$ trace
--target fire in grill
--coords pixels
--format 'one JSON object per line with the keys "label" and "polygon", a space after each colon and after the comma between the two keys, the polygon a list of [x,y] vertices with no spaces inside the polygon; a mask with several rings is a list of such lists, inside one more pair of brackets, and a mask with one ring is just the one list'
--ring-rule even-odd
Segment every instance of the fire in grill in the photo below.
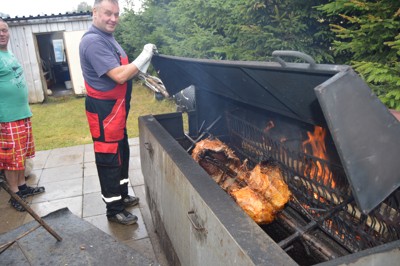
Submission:
{"label": "fire in grill", "polygon": [[268,160],[272,159],[278,162],[285,174],[285,180],[288,184],[297,201],[289,205],[306,216],[326,232],[351,251],[355,252],[400,239],[400,203],[398,198],[400,191],[396,191],[370,213],[366,215],[362,213],[352,198],[351,191],[342,167],[330,163],[312,154],[292,151],[281,143],[273,140],[269,134],[253,126],[247,122],[233,115],[228,115],[228,126],[232,140],[231,145],[236,148],[238,152],[253,162]]}
{"label": "fire in grill", "polygon": [[[256,169],[260,162],[273,162],[283,171],[285,180],[293,194],[292,200],[287,204],[302,217],[303,225],[294,220],[290,213],[284,212],[278,215],[278,219],[293,233],[278,243],[282,248],[287,248],[296,238],[302,238],[317,249],[326,260],[340,256],[347,252],[353,253],[400,239],[400,220],[398,190],[394,193],[369,214],[363,214],[355,202],[342,167],[328,162],[325,157],[325,134],[319,126],[312,132],[307,132],[307,140],[296,139],[305,152],[294,151],[284,145],[287,140],[278,134],[279,140],[273,138],[273,122],[267,122],[268,127],[261,129],[254,126],[247,119],[239,118],[236,114],[228,113],[226,115],[230,144],[234,151],[220,141],[212,141],[208,139],[199,142],[191,155],[210,175],[220,177],[213,179],[229,192],[229,187],[224,182],[231,183],[222,177],[226,175],[235,178],[242,173],[243,166],[234,153],[237,153]],[[313,237],[316,227],[321,230],[341,244],[345,251],[337,247],[333,250],[320,242],[317,238]],[[259,224],[272,222],[275,217],[265,220],[250,214],[238,201],[239,205]],[[205,153],[224,154],[218,161],[218,155],[209,157]],[[314,152],[306,153],[307,144],[313,147]],[[282,209],[277,207],[276,212]],[[230,193],[237,201],[236,197]]]}
{"label": "fire in grill", "polygon": [[[189,121],[189,133],[184,135],[182,126],[174,122],[162,122],[163,126],[218,184],[235,199],[245,212],[297,263],[307,265],[330,261],[350,255],[365,256],[364,250],[381,250],[385,243],[398,250],[400,245],[400,190],[399,165],[394,158],[398,158],[400,147],[400,124],[379,101],[349,67],[286,63],[282,66],[274,63],[226,62],[157,56],[152,61],[171,96],[177,90],[193,85],[196,89],[196,110],[188,113]],[[288,188],[287,201],[266,215],[262,208],[271,205],[271,197],[260,198],[258,188],[250,185],[249,177],[253,171],[261,175],[263,167],[279,169],[282,181]],[[254,213],[254,206],[247,210],[243,200],[256,195],[260,215]],[[196,230],[207,232],[206,228],[201,229],[202,222],[191,222]],[[209,138],[223,141],[215,147]],[[154,148],[146,146],[151,158]],[[399,254],[387,256],[394,262]],[[251,196],[242,196],[238,191]]]}

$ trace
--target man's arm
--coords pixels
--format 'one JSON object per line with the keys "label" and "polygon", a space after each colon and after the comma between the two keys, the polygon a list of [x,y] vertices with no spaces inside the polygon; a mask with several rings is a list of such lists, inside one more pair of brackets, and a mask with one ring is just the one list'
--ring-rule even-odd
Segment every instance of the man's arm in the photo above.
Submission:
{"label": "man's arm", "polygon": [[122,84],[131,79],[136,75],[138,74],[139,70],[135,64],[131,63],[129,64],[120,66],[110,70],[106,74],[118,84]]}
{"label": "man's arm", "polygon": [[154,44],[146,44],[143,49],[140,55],[131,63],[126,65],[122,65],[118,67],[112,69],[106,73],[109,77],[119,84],[123,84],[123,83],[137,75],[139,71],[146,73],[150,63],[152,57],[154,53],[157,49]]}

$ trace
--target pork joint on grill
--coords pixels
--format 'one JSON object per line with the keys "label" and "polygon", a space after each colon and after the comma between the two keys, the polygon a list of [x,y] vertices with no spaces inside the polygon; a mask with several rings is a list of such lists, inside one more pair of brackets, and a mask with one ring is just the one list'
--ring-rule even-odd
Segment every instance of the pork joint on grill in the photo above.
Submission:
{"label": "pork joint on grill", "polygon": [[277,212],[283,209],[284,205],[289,201],[291,194],[287,185],[283,179],[282,173],[279,167],[271,164],[258,164],[251,170],[248,169],[246,160],[242,163],[240,160],[228,146],[219,140],[208,138],[197,143],[192,153],[192,158],[200,164],[205,170],[226,192],[230,194],[241,208],[258,224],[266,224],[272,222],[275,218]]}

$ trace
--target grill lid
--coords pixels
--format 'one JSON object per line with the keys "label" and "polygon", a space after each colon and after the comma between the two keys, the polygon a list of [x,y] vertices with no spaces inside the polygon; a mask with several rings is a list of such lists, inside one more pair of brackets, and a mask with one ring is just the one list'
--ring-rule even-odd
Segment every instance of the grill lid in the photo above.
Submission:
{"label": "grill lid", "polygon": [[330,78],[340,71],[348,68],[348,66],[330,65],[316,65],[312,67],[308,64],[286,64],[286,68],[275,62],[264,62],[207,60],[159,55],[153,57],[152,62],[170,95],[174,95],[192,84],[198,89],[206,91],[263,109],[279,113],[312,124],[325,125],[323,115],[314,92],[314,88]]}
{"label": "grill lid", "polygon": [[159,55],[155,55],[152,60],[153,65],[170,95],[174,95],[185,88],[194,85],[196,89],[203,90],[243,103],[283,115],[312,124],[329,128],[357,203],[364,214],[369,212],[400,186],[400,164],[398,160],[400,149],[400,124],[388,110],[371,91],[368,87],[349,66],[316,64],[303,57],[310,64],[298,63],[286,63],[278,56],[279,63],[271,62],[228,61],[197,59]]}
{"label": "grill lid", "polygon": [[400,186],[400,165],[399,161],[400,147],[400,123],[387,109],[365,83],[351,68],[338,74],[324,83],[316,87],[315,91],[324,114],[347,176],[352,187],[353,194],[358,204],[364,213],[368,213]]}

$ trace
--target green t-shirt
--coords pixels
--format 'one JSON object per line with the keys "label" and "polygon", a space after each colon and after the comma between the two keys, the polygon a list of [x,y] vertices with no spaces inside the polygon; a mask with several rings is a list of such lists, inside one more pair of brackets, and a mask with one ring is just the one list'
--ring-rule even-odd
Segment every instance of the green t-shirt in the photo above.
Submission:
{"label": "green t-shirt", "polygon": [[28,100],[28,90],[22,67],[13,54],[9,51],[0,51],[0,122],[8,122],[15,121],[30,117],[32,116]]}

